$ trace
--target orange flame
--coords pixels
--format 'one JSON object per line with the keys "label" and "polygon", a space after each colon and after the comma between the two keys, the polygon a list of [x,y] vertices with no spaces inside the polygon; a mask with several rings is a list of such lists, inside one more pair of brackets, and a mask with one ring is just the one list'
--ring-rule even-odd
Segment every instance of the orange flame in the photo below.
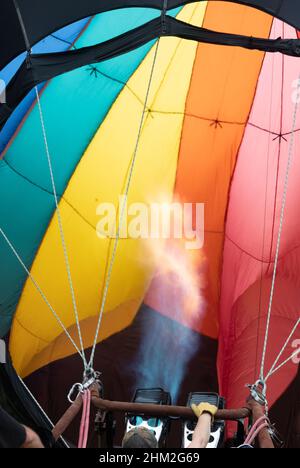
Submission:
{"label": "orange flame", "polygon": [[155,257],[158,266],[158,270],[146,299],[146,303],[160,312],[192,328],[198,328],[202,320],[205,307],[205,301],[203,291],[205,284],[204,266],[205,262],[203,251],[186,250],[184,240],[174,240],[166,242],[150,242],[150,255]]}

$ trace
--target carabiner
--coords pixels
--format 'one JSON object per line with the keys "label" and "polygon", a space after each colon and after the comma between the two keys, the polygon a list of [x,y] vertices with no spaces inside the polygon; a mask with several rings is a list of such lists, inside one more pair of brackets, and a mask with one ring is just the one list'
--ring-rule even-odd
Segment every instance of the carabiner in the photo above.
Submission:
{"label": "carabiner", "polygon": [[266,382],[261,379],[258,379],[255,384],[251,385],[247,385],[247,386],[250,390],[251,397],[262,406],[267,406],[267,397],[266,399],[267,387]]}
{"label": "carabiner", "polygon": [[[72,387],[68,395],[68,400],[72,405],[76,400],[77,398],[80,393],[83,394],[85,389],[83,385],[80,383],[75,383]],[[72,397],[75,392],[76,392],[76,388],[78,390],[77,393],[76,397],[73,401]]]}

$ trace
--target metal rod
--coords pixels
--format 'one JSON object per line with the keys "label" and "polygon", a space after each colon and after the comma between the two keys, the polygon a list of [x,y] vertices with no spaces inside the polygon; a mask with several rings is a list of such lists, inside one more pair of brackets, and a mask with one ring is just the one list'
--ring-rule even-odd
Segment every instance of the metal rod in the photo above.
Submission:
{"label": "metal rod", "polygon": [[82,397],[80,394],[75,401],[68,409],[52,430],[52,434],[55,440],[57,441],[64,433],[71,424],[78,414],[81,408],[83,403]]}
{"label": "metal rod", "polygon": [[[187,407],[164,405],[162,405],[121,402],[105,400],[93,396],[92,401],[96,408],[110,412],[115,412],[130,413],[138,415],[145,415],[155,417],[176,417],[188,420],[194,420],[196,417],[191,408]],[[233,421],[241,419],[245,419],[251,416],[251,410],[248,406],[243,408],[234,410],[219,410],[216,415],[215,420],[231,420]]]}

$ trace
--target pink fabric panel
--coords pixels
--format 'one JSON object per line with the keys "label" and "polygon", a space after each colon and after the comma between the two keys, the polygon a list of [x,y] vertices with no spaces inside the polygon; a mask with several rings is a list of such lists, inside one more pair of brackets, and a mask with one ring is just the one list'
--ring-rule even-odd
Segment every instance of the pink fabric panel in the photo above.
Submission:
{"label": "pink fabric panel", "polygon": [[[258,316],[257,299],[262,293],[262,309],[267,310],[269,299],[269,293],[271,285],[271,278],[265,278],[261,286],[260,280],[250,287],[237,301],[233,307],[230,334],[230,341],[231,345],[228,351],[226,363],[228,374],[227,406],[231,408],[241,407],[249,395],[249,391],[244,385],[254,383],[259,373],[266,325],[266,313],[259,321]],[[292,328],[299,315],[299,288],[288,279],[278,278],[274,299],[271,327],[272,327],[266,361],[266,370],[269,371]],[[296,362],[290,362],[271,378],[268,382],[267,395],[270,408],[284,392],[296,375],[298,367]],[[282,363],[294,350],[291,342],[281,358]],[[300,328],[294,338],[300,341]],[[229,425],[229,432],[233,431],[235,427]]]}
{"label": "pink fabric panel", "polygon": [[[228,394],[228,383],[238,378],[232,376],[232,372],[239,374],[239,389],[247,383],[245,374],[239,369],[240,365],[245,366],[245,359],[252,370],[247,378],[253,381],[256,356],[257,340],[253,339],[253,334],[257,333],[258,319],[260,304],[260,288],[256,288],[256,295],[251,297],[251,311],[246,307],[240,308],[238,314],[248,314],[249,323],[237,340],[232,331],[243,318],[237,315],[236,302],[253,284],[260,280],[262,273],[265,278],[272,276],[278,232],[284,183],[293,122],[294,104],[291,96],[295,90],[292,86],[300,74],[300,62],[298,58],[285,57],[279,54],[266,54],[258,85],[257,91],[241,148],[231,190],[227,222],[222,281],[220,346],[219,367],[223,393]],[[278,271],[279,282],[284,279],[289,281],[291,287],[300,287],[300,139],[300,108],[297,117],[294,151],[289,183],[288,194]],[[286,338],[300,313],[296,311],[286,327],[282,326],[280,315],[285,312],[276,305],[277,322],[272,322],[269,357],[279,352],[281,344]],[[283,388],[290,384],[297,371],[297,366],[292,365],[277,378],[285,380],[283,386],[273,381],[270,388],[272,401],[278,397]],[[296,38],[296,31],[275,19],[271,37]],[[265,300],[261,311],[263,317],[267,311],[268,301]],[[265,203],[266,209],[265,236],[264,235]],[[261,351],[258,351],[258,361],[261,361]],[[300,311],[300,292],[297,305]],[[260,336],[264,333],[262,322]]]}
{"label": "pink fabric panel", "polygon": [[[227,395],[229,408],[238,407],[244,403],[249,393],[244,385],[254,383],[257,379],[259,374],[266,326],[266,313],[259,319],[259,312],[257,306],[257,299],[260,295],[261,285],[260,279],[246,291],[238,300],[232,308],[232,317],[230,333],[230,338],[232,345],[228,351],[227,359],[229,390]],[[266,361],[266,372],[270,370],[278,354],[279,350],[285,342],[299,315],[299,289],[287,279],[278,278],[273,304],[272,327]],[[267,395],[271,406],[286,389],[296,375],[298,369],[296,364],[292,361],[269,380],[270,390]],[[265,278],[262,284],[262,310],[267,310],[269,299],[269,293],[271,285],[271,278]],[[295,349],[291,343],[286,349],[280,361],[281,363],[290,356]],[[300,328],[295,334],[294,339],[300,340]]]}

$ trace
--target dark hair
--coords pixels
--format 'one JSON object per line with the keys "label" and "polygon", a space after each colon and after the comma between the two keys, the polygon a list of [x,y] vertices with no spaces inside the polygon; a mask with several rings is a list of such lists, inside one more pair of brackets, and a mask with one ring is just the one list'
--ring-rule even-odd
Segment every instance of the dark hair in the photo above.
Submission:
{"label": "dark hair", "polygon": [[157,448],[158,444],[153,432],[144,427],[135,428],[126,433],[123,440],[122,445],[123,448]]}

